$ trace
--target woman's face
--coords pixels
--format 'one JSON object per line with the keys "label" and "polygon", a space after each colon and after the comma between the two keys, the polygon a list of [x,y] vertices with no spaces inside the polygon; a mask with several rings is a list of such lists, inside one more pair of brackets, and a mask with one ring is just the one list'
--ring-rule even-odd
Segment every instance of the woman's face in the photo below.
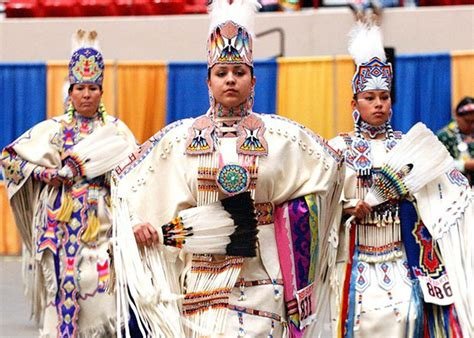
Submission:
{"label": "woman's face", "polygon": [[358,110],[360,114],[362,119],[369,124],[375,126],[379,126],[383,124],[388,121],[390,117],[391,103],[390,92],[385,90],[373,90],[362,92],[357,94],[355,99],[352,100],[352,108]]}
{"label": "woman's face", "polygon": [[455,117],[460,131],[464,134],[469,135],[474,133],[474,111],[470,111],[462,115],[456,114],[456,116]]}
{"label": "woman's face", "polygon": [[95,115],[98,109],[103,92],[99,86],[95,84],[74,84],[70,93],[70,97],[72,104],[77,112],[83,116],[87,117],[91,117]]}
{"label": "woman's face", "polygon": [[208,80],[208,85],[216,102],[221,104],[225,108],[229,109],[238,106],[247,100],[255,84],[255,77],[252,77],[250,67],[244,64],[217,64],[210,70],[210,77]]}

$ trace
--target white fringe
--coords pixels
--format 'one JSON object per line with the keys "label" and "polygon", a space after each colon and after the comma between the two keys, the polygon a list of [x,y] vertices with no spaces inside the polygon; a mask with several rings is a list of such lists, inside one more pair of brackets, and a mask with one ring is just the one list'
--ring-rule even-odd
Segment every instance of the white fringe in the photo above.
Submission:
{"label": "white fringe", "polygon": [[176,273],[173,269],[173,263],[169,261],[164,248],[156,246],[139,252],[133,233],[126,201],[118,193],[118,187],[112,186],[112,193],[114,208],[113,216],[114,220],[113,236],[114,240],[114,254],[116,277],[117,303],[117,337],[122,337],[120,330],[121,325],[125,327],[125,337],[131,337],[128,329],[129,307],[131,307],[139,323],[141,333],[145,336],[158,337],[184,337],[183,333],[178,302],[181,296],[177,290],[180,286]]}
{"label": "white fringe", "polygon": [[434,225],[434,232],[437,236],[432,239],[437,240],[448,276],[450,285],[452,290],[456,309],[464,338],[474,337],[474,293],[469,290],[474,276],[474,212],[474,198],[472,189],[463,191],[463,195],[451,205],[451,210],[444,213],[442,218]]}

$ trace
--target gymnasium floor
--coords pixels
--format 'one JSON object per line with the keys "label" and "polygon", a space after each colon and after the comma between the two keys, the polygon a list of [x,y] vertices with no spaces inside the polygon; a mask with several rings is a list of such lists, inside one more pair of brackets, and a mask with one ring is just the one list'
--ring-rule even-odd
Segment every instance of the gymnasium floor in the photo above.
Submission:
{"label": "gymnasium floor", "polygon": [[20,257],[12,256],[0,256],[0,337],[25,337],[29,338],[38,337],[38,330],[35,325],[34,321],[29,319],[29,307],[23,294],[23,287],[21,273],[21,261]]}

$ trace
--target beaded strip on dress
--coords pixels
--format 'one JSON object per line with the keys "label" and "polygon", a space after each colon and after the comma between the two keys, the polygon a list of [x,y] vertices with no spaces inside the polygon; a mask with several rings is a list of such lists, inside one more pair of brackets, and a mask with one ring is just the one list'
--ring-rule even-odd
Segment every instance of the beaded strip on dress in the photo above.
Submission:
{"label": "beaded strip on dress", "polygon": [[[369,262],[382,262],[402,255],[401,248],[401,239],[399,213],[399,207],[397,202],[390,201],[377,207],[361,222],[357,228],[357,235],[360,253],[359,260]],[[353,138],[345,136],[345,140],[348,147],[348,154],[345,156],[351,156],[354,168],[357,174],[357,181],[356,198],[363,200],[369,189],[373,183],[373,174],[377,171],[372,166],[371,142],[364,138],[363,132],[370,135],[367,130],[371,131],[376,130],[375,137],[383,132],[386,134],[385,144],[385,148],[388,153],[396,144],[396,137],[392,128],[388,121],[380,127],[368,128],[369,124],[361,120],[359,114],[355,112],[354,116],[360,118],[355,118],[355,134]]]}
{"label": "beaded strip on dress", "polygon": [[[85,244],[92,246],[96,245],[100,224],[98,220],[97,209],[100,189],[108,185],[103,176],[87,182],[82,178],[75,178],[70,185],[65,186],[60,197],[60,204],[55,204],[55,210],[48,210],[48,220],[44,234],[40,232],[38,247],[38,252],[48,249],[53,250],[52,243],[59,245],[60,241],[57,230],[60,226],[64,232],[61,245],[64,249],[66,266],[63,275],[59,277],[58,303],[56,305],[59,316],[59,323],[58,328],[61,336],[78,330],[77,321],[80,310],[78,299],[80,295],[77,278],[81,250]],[[61,122],[61,131],[50,141],[60,147],[63,154],[89,134],[99,125],[104,124],[107,115],[104,107],[101,103],[97,114],[90,118],[84,117],[75,112],[73,106],[69,105],[66,112],[66,119]],[[107,262],[97,262],[98,282],[98,292],[105,292],[109,276],[108,266]],[[55,247],[56,251],[60,247]],[[51,236],[55,237],[54,241]]]}
{"label": "beaded strip on dress", "polygon": [[[263,121],[256,115],[251,112],[253,101],[253,90],[248,99],[237,107],[226,109],[221,105],[214,102],[212,95],[210,95],[211,108],[207,114],[197,119],[190,128],[186,145],[186,155],[191,156],[198,156],[198,179],[197,206],[204,205],[217,201],[221,195],[232,195],[249,190],[254,198],[256,183],[258,176],[258,158],[267,154],[268,148],[264,135],[265,127]],[[209,255],[193,255],[192,268],[187,281],[188,286],[183,306],[185,317],[204,332],[224,332],[228,300],[243,263],[243,258],[237,257],[228,257],[218,260]],[[223,156],[220,151],[221,140],[226,138],[236,138],[236,151],[238,163],[224,163]],[[216,269],[216,265],[221,265],[226,267]],[[194,329],[189,335],[197,335]],[[209,320],[212,316],[216,320]]]}

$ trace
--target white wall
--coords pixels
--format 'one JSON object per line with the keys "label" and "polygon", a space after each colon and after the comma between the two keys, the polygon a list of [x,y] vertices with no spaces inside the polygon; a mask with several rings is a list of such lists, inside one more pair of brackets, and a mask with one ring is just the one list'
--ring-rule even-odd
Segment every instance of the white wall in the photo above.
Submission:
{"label": "white wall", "polygon": [[[104,54],[107,59],[132,60],[205,60],[205,42],[208,30],[208,15],[184,15],[178,16],[123,17],[14,19],[4,19],[0,21],[0,61],[64,60],[69,58],[70,48],[70,37],[77,28],[95,29],[99,32],[99,36]],[[474,49],[474,6],[454,6],[448,7],[395,8],[384,11],[382,26],[386,45],[394,46],[398,53],[419,53]],[[346,8],[321,8],[315,10],[311,9],[293,13],[258,13],[256,24],[256,33],[272,28],[281,27],[286,34],[285,56],[304,56],[346,54],[347,34],[353,22],[352,13]],[[261,37],[254,46],[256,58],[261,58],[273,56],[279,53],[279,39],[277,35]]]}

